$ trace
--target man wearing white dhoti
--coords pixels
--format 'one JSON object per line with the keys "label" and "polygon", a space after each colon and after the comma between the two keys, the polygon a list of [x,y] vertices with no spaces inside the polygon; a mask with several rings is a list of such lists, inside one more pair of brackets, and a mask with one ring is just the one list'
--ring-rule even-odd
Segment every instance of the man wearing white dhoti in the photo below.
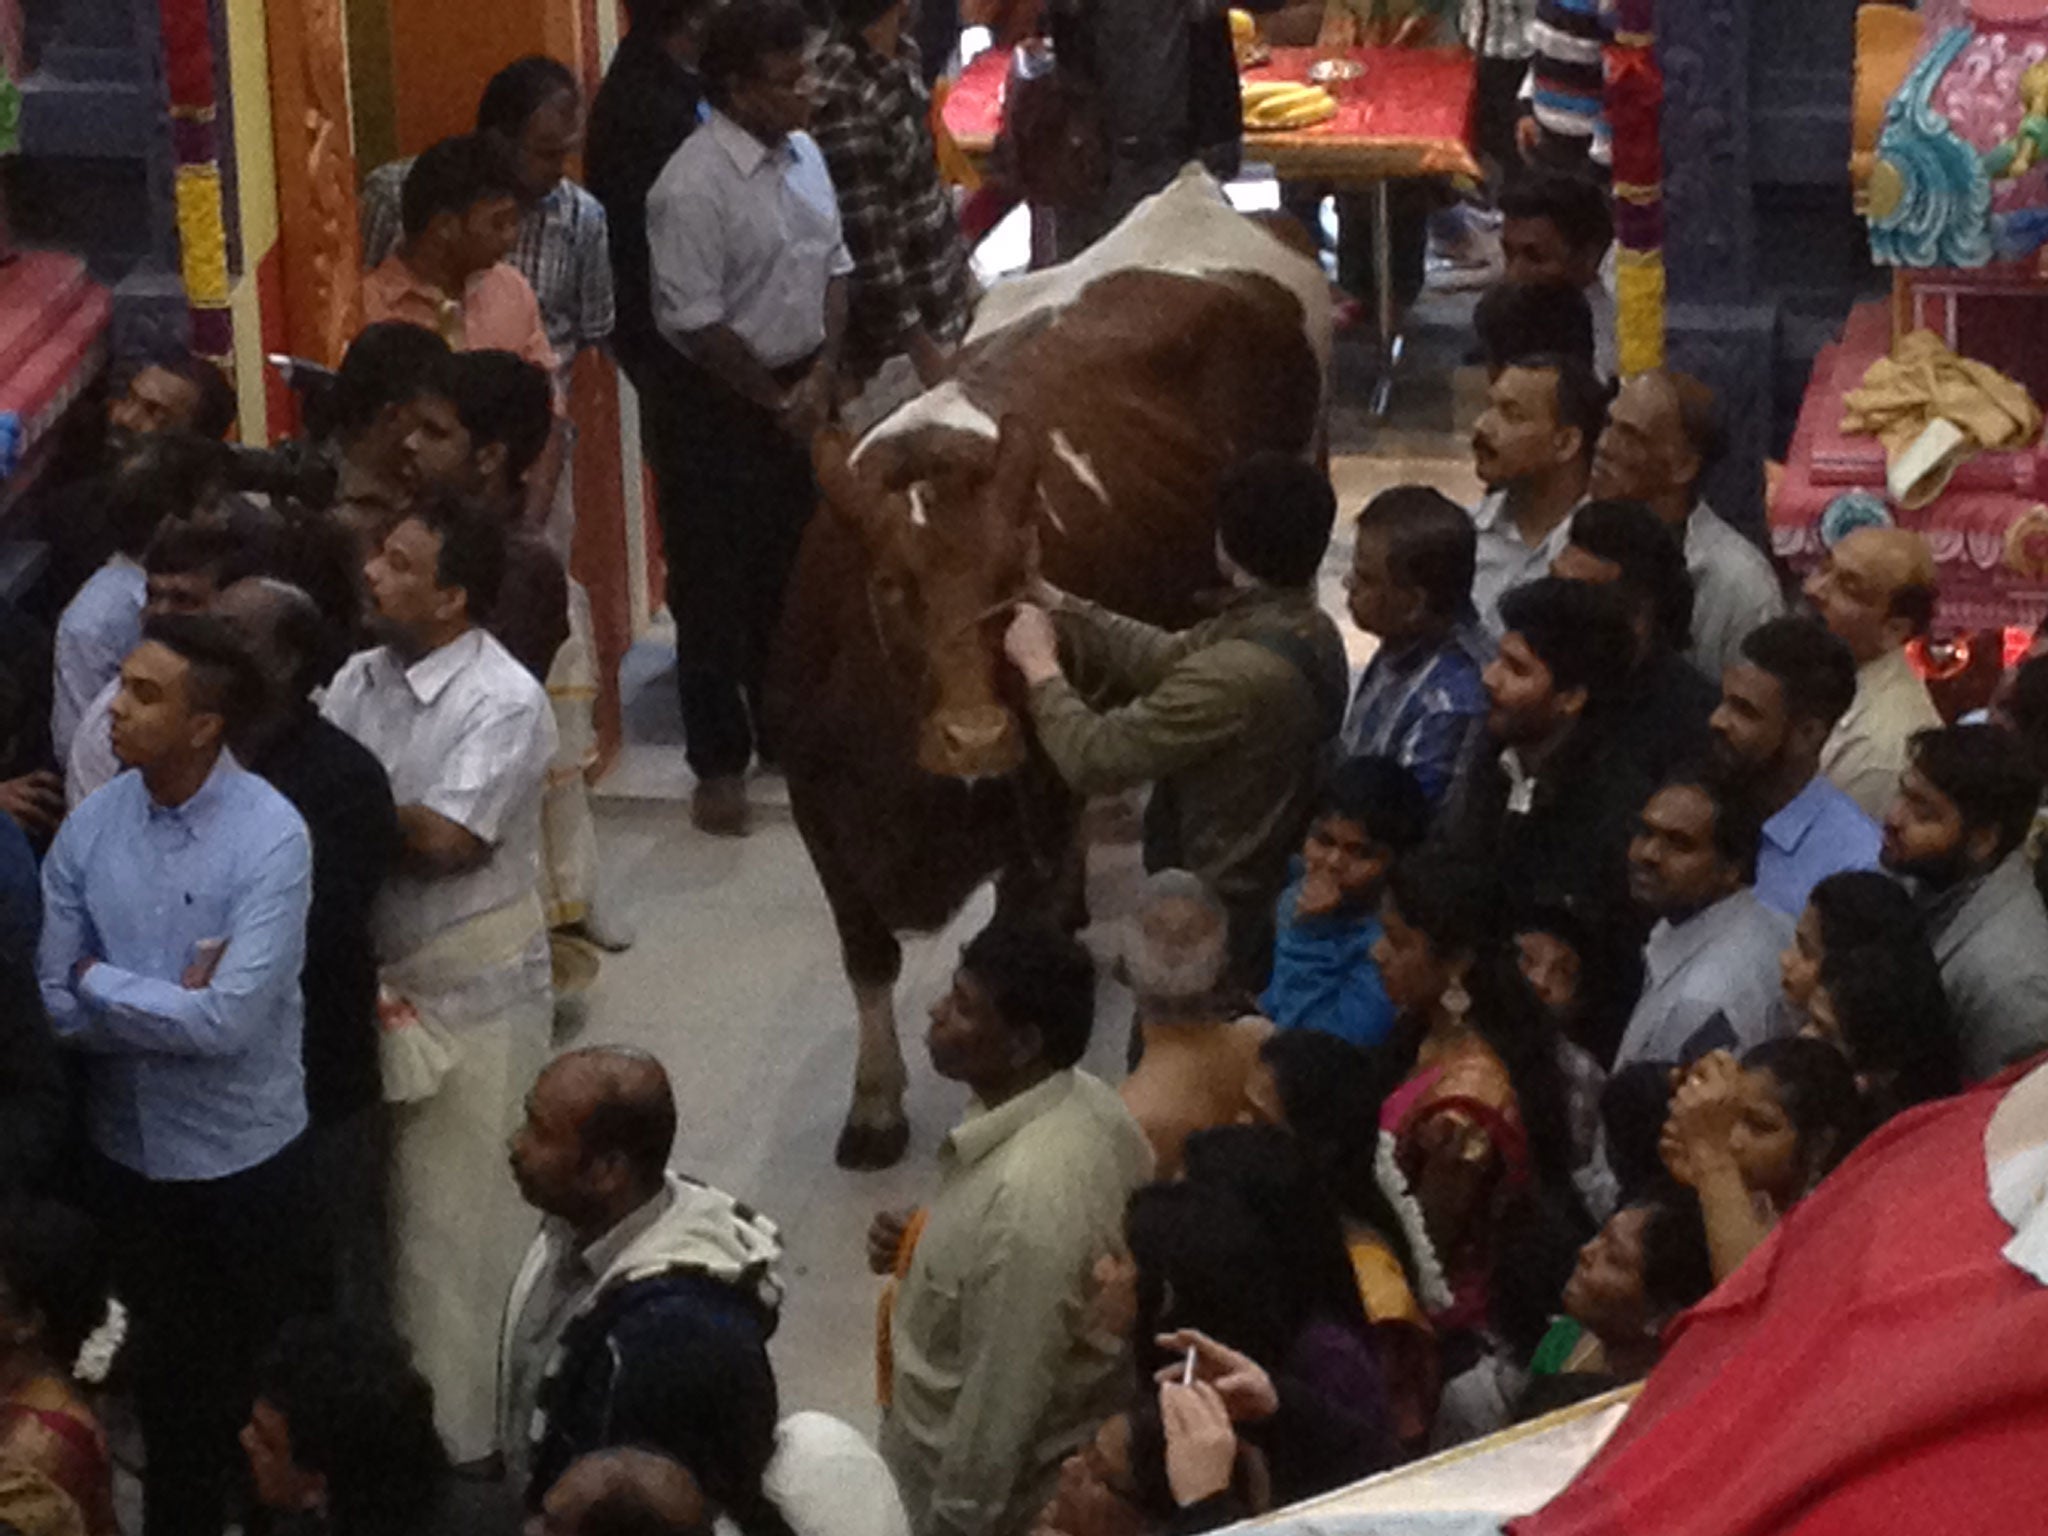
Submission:
{"label": "man wearing white dhoti", "polygon": [[324,713],[378,756],[390,777],[402,833],[401,863],[379,898],[374,923],[383,983],[387,1052],[402,1024],[435,1040],[439,1080],[387,1076],[386,1097],[397,1098],[392,1192],[396,1317],[435,1393],[439,1426],[457,1462],[479,1461],[495,1451],[495,1322],[535,1223],[504,1172],[505,1140],[519,1122],[519,1100],[547,1057],[552,1009],[548,943],[539,893],[542,794],[557,733],[545,690],[481,625],[503,581],[504,541],[501,528],[458,500],[429,497],[393,530],[365,568],[382,646],[351,658],[330,687]]}

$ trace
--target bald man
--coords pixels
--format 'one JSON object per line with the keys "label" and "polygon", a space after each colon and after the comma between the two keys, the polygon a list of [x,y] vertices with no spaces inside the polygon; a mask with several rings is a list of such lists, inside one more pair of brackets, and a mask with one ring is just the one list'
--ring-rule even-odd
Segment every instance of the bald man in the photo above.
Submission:
{"label": "bald man", "polygon": [[542,1499],[525,1526],[525,1536],[590,1536],[594,1532],[628,1529],[671,1536],[711,1536],[713,1517],[690,1470],[670,1457],[647,1450],[626,1448],[588,1454],[570,1465]]}
{"label": "bald man", "polygon": [[526,1099],[524,1122],[510,1141],[510,1164],[521,1195],[545,1217],[507,1303],[500,1354],[500,1438],[512,1476],[525,1479],[527,1502],[535,1506],[576,1458],[609,1446],[641,1444],[669,1451],[695,1466],[711,1455],[718,1465],[764,1468],[774,1448],[777,1394],[765,1347],[779,1314],[781,1245],[775,1225],[725,1194],[668,1170],[677,1114],[667,1074],[653,1057],[624,1047],[570,1051],[543,1070]]}
{"label": "bald man", "polygon": [[1928,630],[1937,600],[1936,571],[1930,551],[1919,535],[1899,528],[1863,528],[1841,539],[1805,584],[1804,593],[1829,629],[1848,646],[1858,665],[1856,700],[1831,733],[1822,751],[1821,772],[1858,803],[1873,820],[1881,821],[1895,796],[1913,735],[1943,723],[1923,682],[1911,666],[1903,648]]}
{"label": "bald man", "polygon": [[1718,402],[1709,386],[1685,374],[1660,369],[1634,377],[1620,388],[1597,447],[1588,493],[1593,500],[1629,499],[1647,505],[1681,543],[1695,592],[1688,658],[1712,681],[1727,667],[1740,661],[1740,645],[1753,630],[1785,611],[1778,573],[1762,550],[1721,518],[1700,498],[1699,483],[1726,449]]}

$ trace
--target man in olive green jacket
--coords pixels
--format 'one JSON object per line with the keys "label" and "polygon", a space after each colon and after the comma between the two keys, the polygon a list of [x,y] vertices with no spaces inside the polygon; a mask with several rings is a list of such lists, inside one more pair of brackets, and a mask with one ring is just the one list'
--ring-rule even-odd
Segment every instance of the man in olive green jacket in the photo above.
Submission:
{"label": "man in olive green jacket", "polygon": [[1080,795],[1110,794],[1148,783],[1156,785],[1145,817],[1146,869],[1187,868],[1208,883],[1230,912],[1233,981],[1256,990],[1270,965],[1274,904],[1313,810],[1328,745],[1340,726],[1348,688],[1347,663],[1338,630],[1317,604],[1313,583],[1331,534],[1336,502],[1326,478],[1308,466],[1280,455],[1260,455],[1227,476],[1217,495],[1219,563],[1236,593],[1219,617],[1178,633],[1161,630],[1039,585],[1036,604],[1021,607],[1006,637],[1006,651],[1030,687],[1030,708],[1040,743],[1070,788]]}

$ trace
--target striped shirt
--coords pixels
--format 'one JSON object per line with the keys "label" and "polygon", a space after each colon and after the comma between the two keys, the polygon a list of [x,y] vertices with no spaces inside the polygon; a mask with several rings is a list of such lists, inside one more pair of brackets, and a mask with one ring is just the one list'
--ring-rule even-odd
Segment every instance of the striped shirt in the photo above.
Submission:
{"label": "striped shirt", "polygon": [[1480,678],[1494,647],[1476,622],[1461,624],[1442,645],[1430,650],[1416,645],[1398,653],[1383,645],[1366,667],[1354,695],[1339,739],[1344,757],[1385,756],[1409,769],[1432,804],[1441,805],[1483,736],[1489,700]]}
{"label": "striped shirt", "polygon": [[1548,133],[1564,139],[1590,141],[1589,155],[1596,165],[1611,164],[1610,132],[1604,108],[1603,48],[1613,38],[1615,0],[1538,0],[1530,35],[1534,51],[1529,90],[1533,111],[1540,126]]}
{"label": "striped shirt", "polygon": [[[585,188],[565,179],[523,213],[517,244],[507,261],[531,284],[559,368],[566,368],[580,349],[608,338],[614,326],[614,294],[605,210]],[[365,180],[358,200],[364,271],[374,270],[396,249],[403,235],[401,208],[403,184],[414,160],[407,158],[376,168]]]}
{"label": "striped shirt", "polygon": [[1537,0],[1462,0],[1460,30],[1467,47],[1482,58],[1524,60],[1531,57],[1533,46],[1530,36],[1537,9]]}

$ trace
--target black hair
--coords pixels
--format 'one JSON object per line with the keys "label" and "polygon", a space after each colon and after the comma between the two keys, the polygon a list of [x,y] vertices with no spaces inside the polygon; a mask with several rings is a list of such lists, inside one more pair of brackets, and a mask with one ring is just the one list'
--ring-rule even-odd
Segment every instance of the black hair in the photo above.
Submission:
{"label": "black hair", "polygon": [[172,520],[160,527],[143,554],[143,568],[148,575],[188,575],[203,572],[213,572],[216,584],[223,587],[253,571],[253,566],[261,563],[259,552],[249,550],[247,542],[234,529],[214,523]]}
{"label": "black hair", "polygon": [[1373,1228],[1390,1246],[1413,1282],[1413,1259],[1404,1227],[1378,1181],[1377,1168],[1380,1106],[1400,1082],[1387,1053],[1369,1053],[1340,1038],[1314,1029],[1289,1029],[1275,1032],[1262,1044],[1259,1055],[1271,1075],[1287,1126],[1305,1160],[1341,1213]]}
{"label": "black hair", "polygon": [[545,370],[514,353],[485,349],[453,353],[442,371],[450,399],[471,442],[472,451],[490,443],[505,447],[507,480],[516,486],[546,447],[554,426],[553,384]]}
{"label": "black hair", "polygon": [[1647,1215],[1641,1235],[1642,1290],[1652,1318],[1668,1318],[1697,1304],[1714,1289],[1715,1284],[1703,1213],[1695,1192],[1684,1187],[1667,1188],[1645,1203]]}
{"label": "black hair", "polygon": [[134,372],[153,367],[171,373],[193,387],[198,396],[188,431],[194,436],[217,443],[227,438],[239,415],[239,402],[233,383],[218,365],[187,348],[173,346],[149,353],[137,360]]}
{"label": "black hair", "polygon": [[2041,804],[2042,780],[2017,735],[1996,725],[1956,725],[1917,732],[1909,744],[1909,762],[1944,796],[1958,807],[1966,833],[1990,827],[1998,833],[1998,857],[2002,859],[2022,844]]}
{"label": "black hair", "polygon": [[904,0],[836,0],[837,19],[842,28],[849,32],[859,33]]}
{"label": "black hair", "polygon": [[1607,1163],[1615,1178],[1622,1201],[1634,1202],[1665,1178],[1660,1152],[1660,1139],[1669,1115],[1673,1092],[1669,1062],[1635,1062],[1613,1073],[1601,1090],[1599,1108]]}
{"label": "black hair", "polygon": [[1518,1360],[1532,1356],[1561,1309],[1561,1296],[1575,1269],[1580,1249],[1596,1228],[1576,1201],[1561,1191],[1538,1189],[1531,1198],[1511,1203],[1501,1211],[1494,1235],[1494,1253],[1487,1299],[1487,1321]]}
{"label": "black hair", "polygon": [[2048,652],[2025,660],[2015,672],[2005,709],[2013,727],[2033,755],[2038,769],[2048,773]]}
{"label": "black hair", "polygon": [[1807,898],[1819,921],[1823,957],[1836,952],[1846,953],[1868,947],[1890,947],[1928,944],[1925,918],[1904,885],[1875,870],[1851,870],[1828,876],[1815,885]]}
{"label": "black hair", "polygon": [[1474,323],[1483,357],[1489,369],[1499,370],[1515,358],[1548,354],[1583,360],[1590,369],[1597,353],[1590,305],[1583,291],[1566,282],[1524,283],[1502,281],[1488,289],[1475,309]]}
{"label": "black hair", "polygon": [[1572,515],[1568,541],[1620,570],[1618,586],[1651,614],[1654,635],[1663,648],[1682,654],[1690,645],[1695,593],[1682,548],[1654,512],[1639,502],[1609,499],[1589,502]]}
{"label": "black hair", "polygon": [[1423,485],[1402,485],[1381,492],[1365,505],[1357,521],[1358,534],[1375,533],[1384,541],[1388,577],[1399,587],[1420,589],[1429,613],[1441,619],[1455,619],[1471,612],[1477,545],[1476,530],[1469,514],[1439,490]]}
{"label": "black hair", "polygon": [[43,1200],[17,1202],[0,1211],[0,1282],[22,1312],[40,1314],[44,1350],[60,1367],[68,1370],[84,1343],[106,1317],[111,1286],[110,1262],[93,1221],[73,1207]]}
{"label": "black hair", "polygon": [[436,219],[445,214],[464,216],[479,203],[494,198],[518,199],[523,192],[507,145],[495,135],[471,134],[442,139],[421,153],[407,172],[401,194],[401,215],[404,234],[409,240],[422,236]]}
{"label": "black hair", "polygon": [[[649,1054],[619,1046],[580,1052],[584,1056],[608,1057],[630,1070],[605,1074],[604,1093],[583,1118],[577,1134],[586,1160],[615,1154],[626,1161],[644,1183],[660,1184],[667,1168],[677,1132],[677,1110],[670,1082]],[[653,1066],[653,1073],[629,1068]]]}
{"label": "black hair", "polygon": [[681,30],[696,18],[713,10],[720,0],[623,0],[630,31],[646,29],[650,37],[658,39],[665,38]]}
{"label": "black hair", "polygon": [[266,693],[263,675],[241,635],[224,621],[205,614],[168,614],[151,617],[143,626],[143,639],[162,645],[181,657],[189,667],[188,699],[193,709],[222,716],[227,737],[233,738],[261,713]]}
{"label": "black hair", "polygon": [[382,321],[367,327],[354,338],[344,355],[329,397],[327,426],[334,435],[350,438],[373,426],[385,409],[403,404],[432,389],[451,350],[436,332],[404,321]]}
{"label": "black hair", "polygon": [[188,519],[208,503],[220,488],[225,465],[224,450],[213,440],[190,433],[164,433],[145,438],[111,473],[107,487],[106,519],[116,550],[131,557],[138,557],[163,525]]}
{"label": "black hair", "polygon": [[1278,451],[1252,454],[1225,474],[1216,492],[1216,522],[1222,546],[1231,559],[1257,579],[1273,586],[1302,586],[1313,580],[1327,549],[1336,514],[1336,499],[1327,476],[1310,464]]}
{"label": "black hair", "polygon": [[1831,1001],[1842,1043],[1853,1065],[1871,1080],[1872,1109],[1886,1114],[1956,1092],[1961,1085],[1960,1044],[1938,964],[1923,932],[1824,953],[1818,979]]}
{"label": "black hair", "polygon": [[1815,1183],[1839,1165],[1863,1138],[1869,1127],[1869,1114],[1848,1059],[1834,1046],[1822,1040],[1795,1037],[1767,1041],[1749,1050],[1741,1059],[1745,1070],[1769,1072],[1779,1085],[1779,1101],[1798,1134],[1801,1155],[1808,1159],[1808,1179]]}
{"label": "black hair", "polygon": [[1268,1230],[1268,1241],[1305,1295],[1308,1315],[1363,1332],[1369,1326],[1356,1275],[1348,1255],[1338,1206],[1304,1155],[1298,1140],[1285,1129],[1276,1126],[1228,1125],[1198,1131],[1189,1136],[1184,1149],[1184,1180],[1233,1191]]}
{"label": "black hair", "polygon": [[1071,936],[1046,920],[998,917],[964,946],[959,963],[988,994],[999,1019],[1012,1030],[1034,1025],[1040,1032],[1043,1058],[1056,1069],[1075,1066],[1086,1052],[1094,1022],[1096,973],[1087,951]]}
{"label": "black hair", "polygon": [[1216,1184],[1181,1181],[1143,1186],[1130,1197],[1125,1220],[1125,1237],[1137,1270],[1138,1311],[1136,1365],[1142,1379],[1160,1360],[1154,1340],[1161,1332],[1194,1328],[1252,1358],[1270,1371],[1279,1369],[1312,1315],[1310,1288],[1292,1271],[1258,1215],[1236,1191]]}
{"label": "black hair", "polygon": [[406,517],[418,521],[440,539],[434,578],[439,590],[464,589],[470,623],[486,624],[498,601],[505,577],[507,535],[499,520],[467,497],[446,491],[424,496],[411,506]]}
{"label": "black hair", "polygon": [[562,62],[544,55],[528,55],[510,63],[488,80],[479,102],[475,127],[478,133],[495,133],[510,141],[518,138],[535,112],[558,95],[567,93],[580,99],[580,89],[575,74]]}
{"label": "black hair", "polygon": [[1317,811],[1317,818],[1338,817],[1363,827],[1369,841],[1398,855],[1420,846],[1430,829],[1431,805],[1412,772],[1388,756],[1366,756],[1343,760],[1330,772]]}
{"label": "black hair", "polygon": [[1614,220],[1608,193],[1588,176],[1554,171],[1527,170],[1510,178],[1498,194],[1497,207],[1505,219],[1543,219],[1553,223],[1573,252],[1604,252],[1614,241]]}
{"label": "black hair", "polygon": [[1581,439],[1580,459],[1590,464],[1606,424],[1612,391],[1584,358],[1556,353],[1537,353],[1508,358],[1502,367],[1552,373],[1554,380],[1555,415],[1560,427],[1577,429]]}
{"label": "black hair", "polygon": [[1397,862],[1388,879],[1389,898],[1406,923],[1422,932],[1438,956],[1468,955],[1479,961],[1499,948],[1502,937],[1503,892],[1493,872],[1481,863],[1428,848]]}
{"label": "black hair", "polygon": [[734,88],[755,75],[769,55],[802,52],[808,40],[809,20],[798,0],[750,0],[722,5],[710,18],[699,66],[714,105],[729,102]]}
{"label": "black hair", "polygon": [[1788,716],[1820,722],[1831,730],[1855,700],[1857,667],[1853,655],[1842,641],[1816,619],[1786,616],[1765,622],[1743,639],[1740,653],[1744,661],[1769,674],[1780,686]]}
{"label": "black hair", "polygon": [[1673,789],[1688,789],[1705,797],[1712,811],[1712,844],[1718,857],[1740,870],[1745,884],[1753,883],[1762,839],[1762,820],[1750,798],[1716,775],[1689,767],[1667,775],[1652,796]]}
{"label": "black hair", "polygon": [[448,1476],[448,1457],[435,1429],[433,1389],[413,1364],[403,1342],[385,1330],[334,1316],[296,1318],[281,1329],[258,1367],[254,1394],[285,1419],[294,1466],[325,1478],[328,1510],[336,1531],[402,1536],[423,1528]]}
{"label": "black hair", "polygon": [[1593,705],[1604,704],[1620,686],[1624,670],[1621,662],[1633,651],[1633,636],[1623,598],[1604,587],[1545,576],[1507,591],[1498,604],[1504,630],[1519,635],[1549,672],[1558,691],[1584,689]]}

